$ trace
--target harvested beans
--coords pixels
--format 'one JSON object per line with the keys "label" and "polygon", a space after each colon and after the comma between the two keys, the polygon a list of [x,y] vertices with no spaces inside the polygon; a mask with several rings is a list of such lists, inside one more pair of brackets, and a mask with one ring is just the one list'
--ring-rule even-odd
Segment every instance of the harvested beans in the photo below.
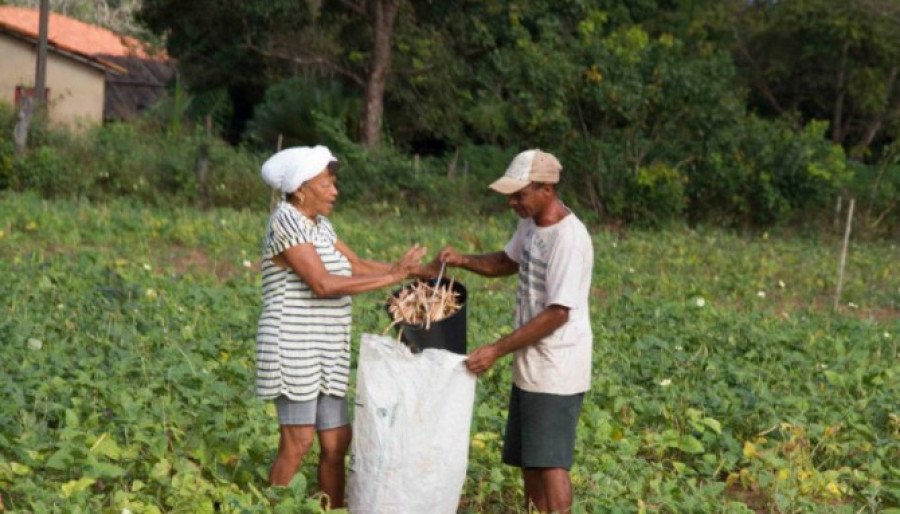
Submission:
{"label": "harvested beans", "polygon": [[449,317],[460,309],[459,296],[453,289],[453,281],[451,280],[448,285],[443,283],[436,286],[426,282],[418,281],[402,289],[396,296],[392,296],[388,301],[388,309],[393,319],[392,326],[401,323],[410,325],[423,326],[426,330],[430,328],[430,324]]}

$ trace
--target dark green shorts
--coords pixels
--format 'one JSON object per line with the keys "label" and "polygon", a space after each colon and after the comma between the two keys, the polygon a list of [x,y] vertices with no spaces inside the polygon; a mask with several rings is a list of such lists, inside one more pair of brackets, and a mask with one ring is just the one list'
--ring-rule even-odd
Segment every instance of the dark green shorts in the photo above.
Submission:
{"label": "dark green shorts", "polygon": [[502,459],[505,464],[526,468],[561,468],[570,469],[573,461],[576,428],[582,405],[584,394],[560,395],[524,391],[512,385]]}

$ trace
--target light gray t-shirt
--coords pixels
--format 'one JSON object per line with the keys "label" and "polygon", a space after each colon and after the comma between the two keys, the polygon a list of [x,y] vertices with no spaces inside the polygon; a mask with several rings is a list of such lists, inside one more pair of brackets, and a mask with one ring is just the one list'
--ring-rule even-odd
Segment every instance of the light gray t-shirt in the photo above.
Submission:
{"label": "light gray t-shirt", "polygon": [[588,305],[593,259],[593,251],[590,237],[585,225],[572,213],[553,225],[541,228],[530,218],[520,220],[516,232],[503,250],[511,259],[519,264],[519,278],[515,326],[520,327],[552,304],[569,308],[569,319],[565,324],[537,343],[516,351],[514,355],[514,382],[521,390],[562,395],[570,395],[587,391],[590,386],[592,338]]}

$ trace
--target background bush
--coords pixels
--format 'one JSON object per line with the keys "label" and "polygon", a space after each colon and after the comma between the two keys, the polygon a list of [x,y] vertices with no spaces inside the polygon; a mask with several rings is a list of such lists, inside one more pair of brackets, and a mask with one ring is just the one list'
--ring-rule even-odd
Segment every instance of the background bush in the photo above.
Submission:
{"label": "background bush", "polygon": [[[241,207],[267,205],[267,190],[258,177],[260,157],[255,153],[229,146],[219,138],[205,136],[199,127],[187,126],[172,130],[145,120],[131,123],[110,123],[83,133],[71,133],[58,129],[50,130],[39,125],[30,133],[28,150],[21,155],[16,155],[11,139],[0,139],[0,186],[14,190],[36,190],[48,197],[82,197],[97,200],[125,197],[153,205],[193,205],[200,202],[200,188],[197,175],[197,161],[203,151],[208,155],[207,205]],[[3,125],[12,126],[11,110],[0,113],[5,116]]]}
{"label": "background bush", "polygon": [[[668,138],[669,129],[643,129],[645,122],[632,123],[634,114],[622,114],[621,126],[606,126],[598,136],[583,135],[542,148],[558,154],[565,168],[561,189],[565,201],[589,221],[654,226],[683,222],[749,228],[810,224],[831,228],[837,199],[858,198],[858,230],[879,236],[898,234],[900,179],[900,152],[890,145],[872,166],[848,159],[840,146],[829,143],[823,136],[827,124],[815,121],[798,130],[787,122],[740,114],[736,123],[724,123],[712,130],[701,123],[675,140]],[[171,116],[155,111],[139,121],[111,123],[79,133],[35,125],[26,152],[16,155],[10,135],[15,121],[11,109],[0,109],[5,136],[0,137],[0,189],[35,190],[47,197],[81,197],[98,200],[122,196],[152,205],[191,205],[267,209],[274,196],[259,178],[259,165],[273,152],[250,141],[234,147],[186,119],[172,123]],[[342,201],[383,206],[403,205],[429,214],[442,215],[463,209],[477,214],[505,210],[505,200],[486,188],[501,173],[521,147],[465,143],[439,155],[415,155],[390,144],[367,150],[352,140],[345,116],[335,117],[304,103],[310,127],[290,137],[292,144],[328,144],[343,163],[339,181]],[[198,178],[198,160],[206,155],[209,173],[203,185]],[[256,122],[254,134],[271,133],[278,125],[265,128],[268,118],[262,116]],[[685,124],[684,119],[664,120],[661,114],[654,123]],[[730,109],[723,93],[720,104]],[[669,111],[678,108],[658,106],[658,110]]]}

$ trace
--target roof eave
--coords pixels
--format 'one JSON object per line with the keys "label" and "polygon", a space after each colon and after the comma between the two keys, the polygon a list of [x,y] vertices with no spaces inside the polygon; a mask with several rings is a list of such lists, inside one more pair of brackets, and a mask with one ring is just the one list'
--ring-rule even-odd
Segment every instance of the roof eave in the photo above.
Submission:
{"label": "roof eave", "polygon": [[[128,71],[123,67],[103,59],[64,48],[59,46],[48,40],[48,49],[65,56],[101,70],[105,72],[111,72],[117,74],[124,74]],[[6,33],[18,39],[37,45],[39,41],[32,34],[19,30],[18,28],[7,25],[0,22],[0,32]]]}

